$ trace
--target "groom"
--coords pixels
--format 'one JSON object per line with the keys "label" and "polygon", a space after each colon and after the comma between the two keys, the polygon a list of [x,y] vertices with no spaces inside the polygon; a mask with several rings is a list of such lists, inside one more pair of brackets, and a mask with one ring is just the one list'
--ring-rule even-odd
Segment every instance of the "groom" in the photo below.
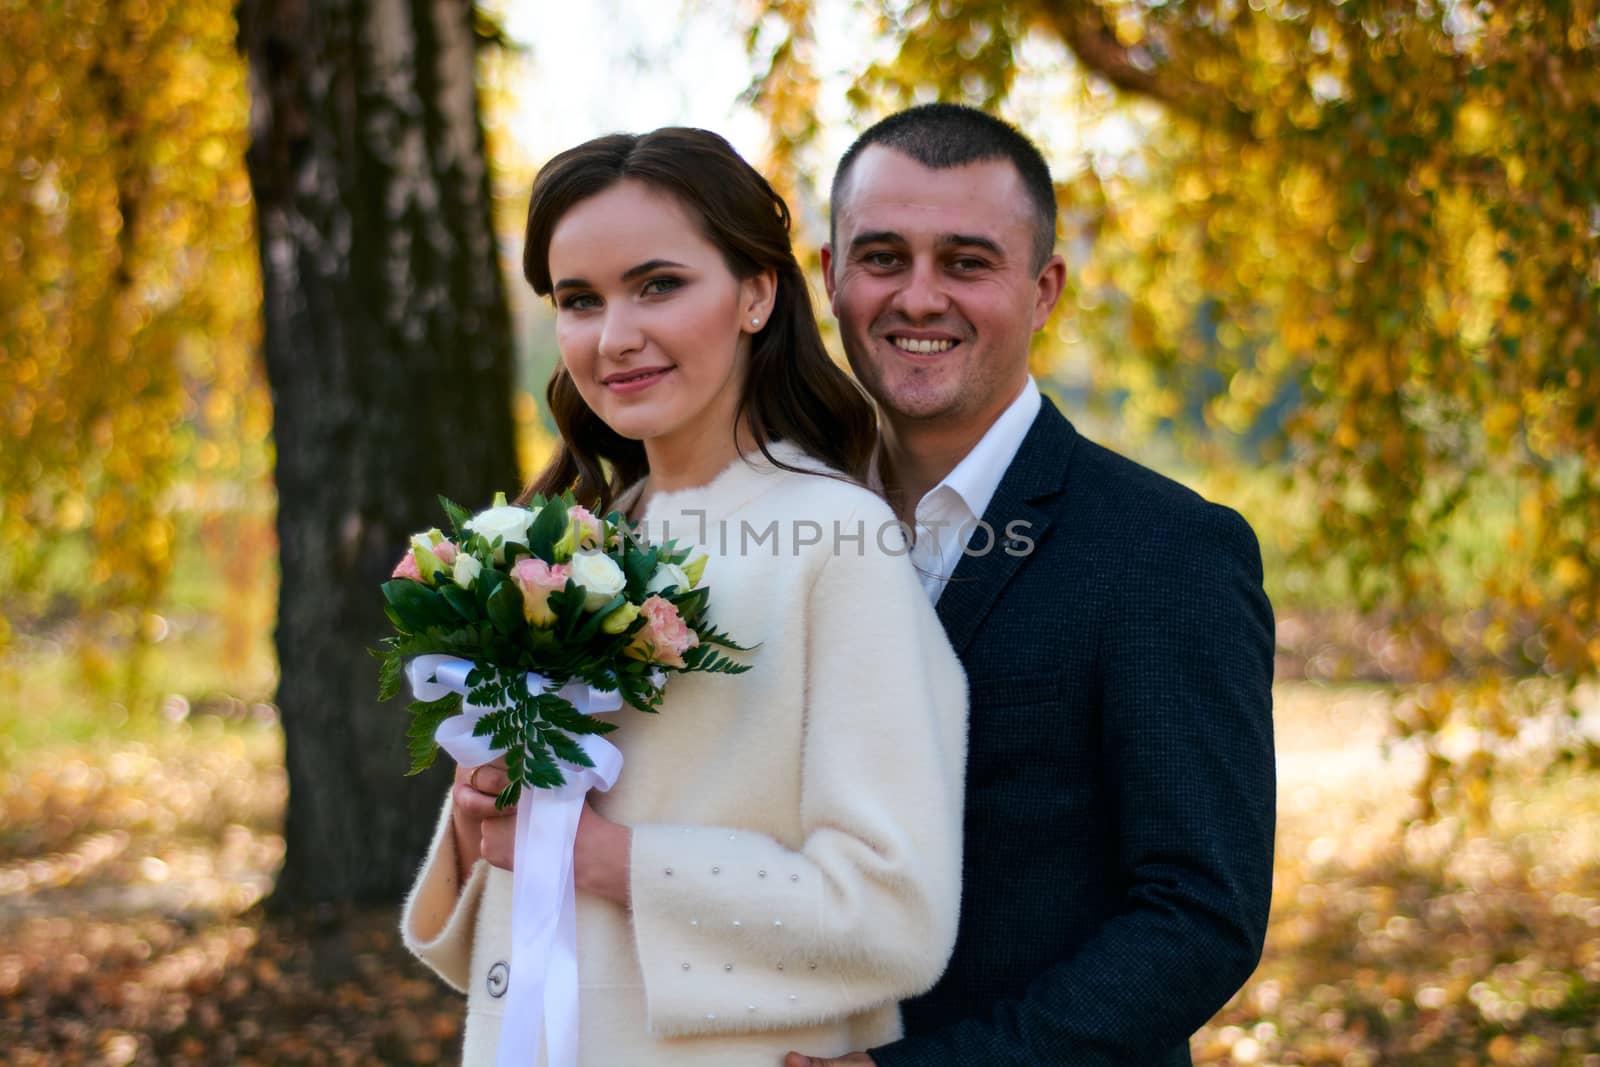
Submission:
{"label": "groom", "polygon": [[1028,373],[1029,343],[1060,297],[1066,266],[1053,252],[1056,210],[1049,170],[1034,145],[1002,121],[973,110],[939,103],[899,113],[870,128],[844,155],[834,181],[832,242],[822,251],[826,285],[852,368],[881,407],[883,439],[877,471],[890,504],[919,530],[913,557],[969,677],[971,700],[962,909],[955,955],[935,988],[904,1005],[905,1038],[837,1061],[790,1054],[787,1064],[972,1065],[1189,1065],[1188,1039],[1248,978],[1260,957],[1270,900],[1275,807],[1270,687],[1275,636],[1255,538],[1239,515],[1083,438],[1039,391]]}

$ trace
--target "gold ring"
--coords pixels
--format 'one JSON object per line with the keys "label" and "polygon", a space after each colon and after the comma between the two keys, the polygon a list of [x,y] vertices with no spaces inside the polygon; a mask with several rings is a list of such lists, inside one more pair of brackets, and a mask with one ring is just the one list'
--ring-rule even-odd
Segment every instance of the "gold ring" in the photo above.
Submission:
{"label": "gold ring", "polygon": [[469,775],[468,785],[475,790],[482,792],[483,790],[477,785],[476,778],[477,774],[481,772],[487,765],[481,765],[474,768]]}

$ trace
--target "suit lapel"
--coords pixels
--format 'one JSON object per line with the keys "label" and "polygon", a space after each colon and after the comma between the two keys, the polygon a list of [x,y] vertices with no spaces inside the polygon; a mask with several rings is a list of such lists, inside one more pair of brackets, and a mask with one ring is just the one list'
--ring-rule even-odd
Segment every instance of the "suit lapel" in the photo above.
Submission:
{"label": "suit lapel", "polygon": [[[1076,432],[1047,396],[1038,415],[998,486],[982,518],[995,535],[989,552],[977,555],[962,555],[935,608],[957,654],[962,656],[1001,593],[1047,533],[1053,514],[1037,505],[1062,491]],[[1009,552],[1007,528],[1015,523],[1026,523],[1017,533],[1035,543],[1026,553],[1020,544]]]}

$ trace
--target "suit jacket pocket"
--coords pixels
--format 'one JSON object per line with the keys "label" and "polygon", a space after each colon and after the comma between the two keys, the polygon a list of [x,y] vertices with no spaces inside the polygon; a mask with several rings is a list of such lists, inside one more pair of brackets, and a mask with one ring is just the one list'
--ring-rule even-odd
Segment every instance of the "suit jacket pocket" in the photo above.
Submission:
{"label": "suit jacket pocket", "polygon": [[969,804],[981,803],[997,794],[1034,804],[1047,798],[1053,804],[1089,790],[1096,776],[1098,741],[1088,697],[1066,672],[1056,671],[1017,675],[979,674],[970,679],[969,761],[968,766]]}
{"label": "suit jacket pocket", "polygon": [[988,674],[974,673],[970,675],[968,684],[971,704],[974,712],[980,708],[996,710],[1056,702],[1062,699],[1066,691],[1060,672],[1053,671],[1018,675],[999,673]]}

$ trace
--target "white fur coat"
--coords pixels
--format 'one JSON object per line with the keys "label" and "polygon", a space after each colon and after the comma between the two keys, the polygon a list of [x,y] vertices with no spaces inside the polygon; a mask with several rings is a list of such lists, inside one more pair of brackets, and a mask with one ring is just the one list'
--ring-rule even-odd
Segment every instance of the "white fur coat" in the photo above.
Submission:
{"label": "white fur coat", "polygon": [[[837,479],[782,471],[757,456],[731,466],[704,488],[656,496],[644,516],[648,537],[705,547],[712,623],[756,650],[743,657],[755,669],[738,676],[696,674],[671,677],[659,715],[620,711],[614,741],[627,761],[615,789],[592,799],[601,815],[632,827],[631,911],[581,893],[577,904],[583,1064],[777,1065],[788,1048],[829,1056],[899,1036],[898,1001],[928,988],[940,974],[953,947],[959,902],[966,694],[963,672],[907,558],[892,514],[877,496]],[[512,876],[481,862],[458,892],[448,802],[432,848],[401,920],[407,945],[469,999],[464,1063],[492,1065],[503,1003],[496,963],[507,959]],[[774,454],[794,466],[815,464],[781,444]]]}

